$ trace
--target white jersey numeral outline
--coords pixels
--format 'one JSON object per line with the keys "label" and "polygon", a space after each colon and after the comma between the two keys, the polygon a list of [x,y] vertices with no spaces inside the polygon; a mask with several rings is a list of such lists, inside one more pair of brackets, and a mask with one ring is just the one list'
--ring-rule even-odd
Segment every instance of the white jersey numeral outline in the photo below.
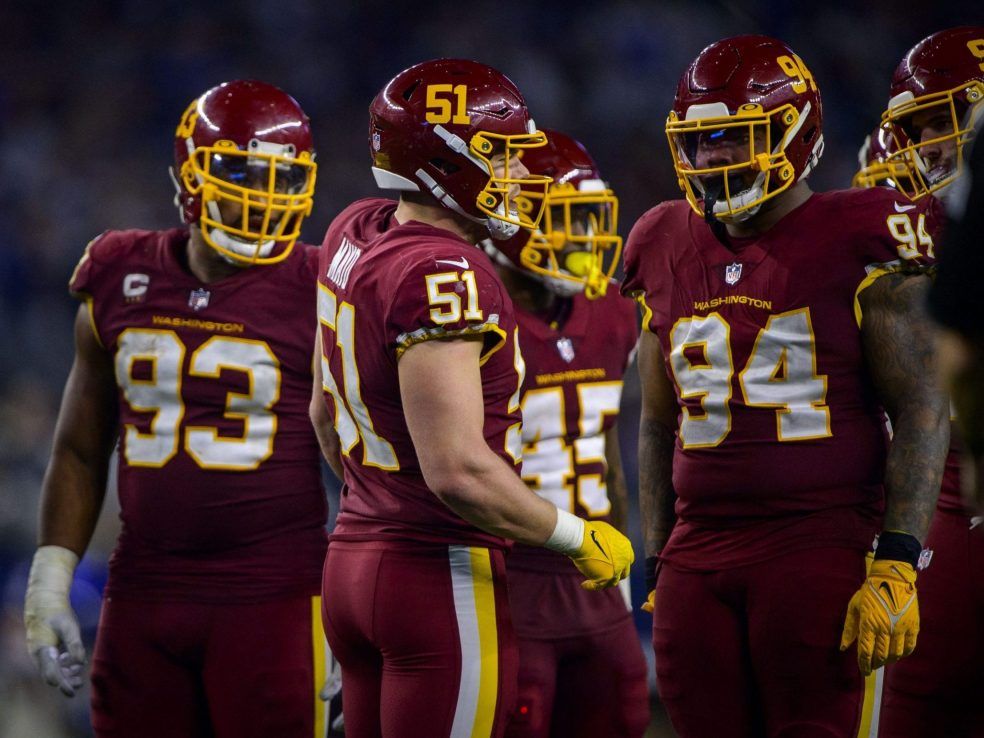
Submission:
{"label": "white jersey numeral outline", "polygon": [[[738,386],[745,406],[771,409],[775,412],[777,440],[784,442],[825,438],[830,436],[830,410],[826,403],[827,377],[817,373],[817,350],[809,307],[769,316],[766,326],[759,331],[745,366],[738,375]],[[724,441],[732,427],[731,405],[735,372],[730,341],[730,325],[719,313],[713,312],[708,315],[679,319],[670,332],[670,366],[681,400],[699,397],[700,413],[684,405],[679,431],[682,446],[686,449],[715,447]]]}
{"label": "white jersey numeral outline", "polygon": [[[114,362],[116,378],[126,401],[135,412],[153,413],[148,432],[142,431],[130,422],[124,425],[124,460],[131,466],[161,468],[178,453],[185,414],[185,400],[182,393],[184,375],[219,379],[222,369],[245,373],[248,379],[247,392],[227,392],[224,417],[241,422],[244,430],[240,436],[221,435],[217,427],[204,425],[184,427],[184,449],[200,468],[239,471],[253,470],[272,455],[278,421],[272,407],[279,401],[282,381],[280,363],[267,343],[262,341],[214,335],[193,352],[185,368],[186,346],[174,330],[128,328],[120,334]],[[138,378],[133,374],[137,362],[149,363],[149,378]]]}
{"label": "white jersey numeral outline", "polygon": [[[578,402],[578,434],[571,444],[567,443],[568,430],[564,389],[559,386],[528,389],[522,399],[523,427],[523,480],[539,495],[561,509],[575,513],[575,500],[592,517],[604,517],[611,509],[606,482],[607,466],[604,427],[605,417],[618,415],[623,383],[619,381],[581,382],[576,387]],[[603,474],[576,474],[576,464],[601,463]],[[572,483],[577,475],[576,489]]]}

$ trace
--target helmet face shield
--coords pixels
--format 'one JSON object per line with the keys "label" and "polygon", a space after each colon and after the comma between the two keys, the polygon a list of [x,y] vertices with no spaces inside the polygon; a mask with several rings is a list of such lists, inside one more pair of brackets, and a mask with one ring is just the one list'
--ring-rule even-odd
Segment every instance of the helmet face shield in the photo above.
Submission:
{"label": "helmet face shield", "polygon": [[[543,218],[520,253],[520,264],[532,272],[545,277],[567,281],[582,288],[589,300],[604,296],[617,268],[623,241],[617,234],[618,199],[600,180],[583,180],[579,188],[568,182],[550,186],[543,200]],[[523,199],[534,203],[537,196],[524,188]]]}
{"label": "helmet face shield", "polygon": [[[274,263],[286,257],[290,249],[285,247],[270,257],[277,244],[289,246],[299,237],[302,221],[312,210],[316,165],[307,151],[294,157],[290,146],[265,145],[253,140],[245,152],[230,141],[218,141],[215,145],[195,148],[182,168],[182,178],[188,192],[201,197],[202,206],[201,217],[202,233],[207,243],[224,255],[238,262],[250,264]],[[234,240],[236,248],[232,248],[226,237]]]}
{"label": "helmet face shield", "polygon": [[[962,173],[964,166],[964,146],[973,138],[976,119],[984,112],[984,82],[975,80],[954,89],[916,97],[906,90],[893,98],[882,117],[883,124],[892,131],[897,151],[891,155],[890,161],[907,170],[906,186],[900,188],[910,199],[917,200],[930,194],[941,194]],[[937,155],[933,162],[926,153],[933,149]],[[931,134],[924,137],[924,130],[928,126],[923,122],[929,122]]]}
{"label": "helmet face shield", "polygon": [[[671,111],[666,124],[666,132],[679,184],[694,211],[706,218],[708,206],[713,208],[713,215],[722,220],[741,219],[742,214],[751,214],[764,202],[789,188],[795,180],[794,167],[785,155],[785,146],[800,128],[801,115],[792,104],[767,113],[757,104],[745,104],[732,116],[723,105],[712,104],[691,110],[686,120],[679,119],[675,111]],[[725,146],[733,153],[727,157],[715,157],[711,151]],[[727,163],[712,164],[724,158],[730,159]]]}

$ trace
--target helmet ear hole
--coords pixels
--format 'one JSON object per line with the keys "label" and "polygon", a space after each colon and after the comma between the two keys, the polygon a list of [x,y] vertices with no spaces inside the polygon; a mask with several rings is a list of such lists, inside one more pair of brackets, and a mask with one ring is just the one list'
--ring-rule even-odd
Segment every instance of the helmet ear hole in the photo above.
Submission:
{"label": "helmet ear hole", "polygon": [[435,157],[430,160],[429,164],[438,170],[444,175],[449,176],[454,174],[460,170],[460,167],[453,163],[444,159]]}
{"label": "helmet ear hole", "polygon": [[401,95],[404,100],[408,102],[410,101],[414,93],[420,84],[420,80],[416,80],[408,87],[403,91]]}

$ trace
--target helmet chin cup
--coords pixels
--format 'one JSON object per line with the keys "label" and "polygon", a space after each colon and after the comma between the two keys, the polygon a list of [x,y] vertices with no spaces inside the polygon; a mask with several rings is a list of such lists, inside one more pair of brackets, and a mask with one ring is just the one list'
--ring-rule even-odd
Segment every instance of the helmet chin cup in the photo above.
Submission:
{"label": "helmet chin cup", "polygon": [[761,187],[753,187],[734,198],[734,202],[740,206],[747,202],[760,201],[745,209],[729,215],[728,202],[719,200],[715,202],[713,207],[714,217],[722,222],[736,224],[744,223],[751,219],[761,210],[763,193]]}
{"label": "helmet chin cup", "polygon": [[219,253],[226,261],[240,266],[251,264],[257,261],[269,258],[276,245],[276,240],[267,240],[259,243],[243,241],[220,229],[203,227],[202,231],[205,242]]}
{"label": "helmet chin cup", "polygon": [[[503,217],[491,216],[485,219],[485,223],[490,235],[494,240],[501,241],[507,240],[514,237],[519,233],[521,226],[516,223],[505,220],[505,212],[504,205],[500,203],[495,210],[496,214]],[[517,217],[513,214],[514,219]]]}

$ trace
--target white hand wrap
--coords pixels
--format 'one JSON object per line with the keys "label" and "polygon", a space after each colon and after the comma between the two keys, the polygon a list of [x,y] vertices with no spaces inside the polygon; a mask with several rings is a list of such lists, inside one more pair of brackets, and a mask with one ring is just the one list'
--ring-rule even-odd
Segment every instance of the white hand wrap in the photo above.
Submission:
{"label": "white hand wrap", "polygon": [[561,553],[568,556],[572,556],[580,550],[584,535],[584,520],[572,514],[558,508],[556,525],[552,534],[543,545],[547,548]]}
{"label": "white hand wrap", "polygon": [[35,660],[42,675],[49,684],[59,687],[64,694],[72,697],[84,681],[81,674],[85,658],[85,652],[77,619],[69,604],[69,594],[75,570],[79,560],[74,552],[59,546],[41,546],[36,551],[31,567],[25,600],[24,617],[28,651]]}

